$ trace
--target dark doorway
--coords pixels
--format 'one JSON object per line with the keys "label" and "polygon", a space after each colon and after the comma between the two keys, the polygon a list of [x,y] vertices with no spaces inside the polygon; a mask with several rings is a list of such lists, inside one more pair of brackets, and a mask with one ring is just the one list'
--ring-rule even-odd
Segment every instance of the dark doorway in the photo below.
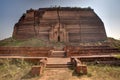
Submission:
{"label": "dark doorway", "polygon": [[60,42],[60,36],[58,36],[58,42]]}

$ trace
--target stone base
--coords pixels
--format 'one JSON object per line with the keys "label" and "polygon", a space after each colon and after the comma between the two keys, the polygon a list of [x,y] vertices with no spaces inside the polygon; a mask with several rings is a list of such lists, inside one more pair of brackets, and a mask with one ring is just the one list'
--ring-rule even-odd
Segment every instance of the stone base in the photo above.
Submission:
{"label": "stone base", "polygon": [[42,70],[43,70],[41,66],[33,66],[31,70],[31,75],[34,76],[40,76],[42,74]]}
{"label": "stone base", "polygon": [[83,74],[87,74],[87,66],[85,65],[80,65],[75,67],[77,68],[75,69],[76,73],[80,74],[81,73]]}

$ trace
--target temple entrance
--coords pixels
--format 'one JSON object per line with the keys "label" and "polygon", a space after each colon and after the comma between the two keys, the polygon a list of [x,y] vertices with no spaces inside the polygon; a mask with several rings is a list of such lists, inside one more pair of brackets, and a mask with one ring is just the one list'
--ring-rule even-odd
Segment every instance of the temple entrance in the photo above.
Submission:
{"label": "temple entrance", "polygon": [[58,42],[60,42],[60,36],[58,36]]}
{"label": "temple entrance", "polygon": [[67,42],[67,36],[68,36],[66,31],[64,27],[61,27],[64,25],[60,24],[61,25],[57,24],[54,26],[53,25],[49,33],[49,39],[50,41],[63,42]]}

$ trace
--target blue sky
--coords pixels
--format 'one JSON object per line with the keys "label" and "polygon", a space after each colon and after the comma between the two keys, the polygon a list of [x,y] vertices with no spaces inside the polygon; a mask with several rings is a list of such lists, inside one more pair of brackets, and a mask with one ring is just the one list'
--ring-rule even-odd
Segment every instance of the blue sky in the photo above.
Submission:
{"label": "blue sky", "polygon": [[22,14],[26,12],[26,10],[31,9],[29,8],[37,9],[41,7],[48,7],[58,5],[56,6],[69,7],[90,7],[94,9],[94,10],[97,14],[102,20],[104,23],[107,35],[107,36],[117,38],[115,39],[120,39],[120,0],[0,0],[0,40],[6,38],[11,37],[12,35],[14,24],[18,22],[19,18],[23,15]]}

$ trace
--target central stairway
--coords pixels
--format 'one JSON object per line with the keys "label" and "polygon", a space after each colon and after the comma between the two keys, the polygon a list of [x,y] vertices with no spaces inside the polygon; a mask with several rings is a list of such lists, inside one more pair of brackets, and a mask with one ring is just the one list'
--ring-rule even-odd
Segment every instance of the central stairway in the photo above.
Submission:
{"label": "central stairway", "polygon": [[48,62],[47,63],[46,68],[65,68],[72,67],[72,64],[70,62],[70,58],[48,58]]}
{"label": "central stairway", "polygon": [[51,53],[49,57],[54,58],[65,58],[66,56],[66,52],[64,51],[64,47],[54,47],[54,50],[51,51]]}
{"label": "central stairway", "polygon": [[64,51],[64,47],[55,47],[54,50],[52,50],[50,55],[48,59],[46,60],[48,61],[46,65],[46,68],[67,68],[72,66],[71,61],[70,63],[70,58],[67,58],[66,56],[66,52]]}

